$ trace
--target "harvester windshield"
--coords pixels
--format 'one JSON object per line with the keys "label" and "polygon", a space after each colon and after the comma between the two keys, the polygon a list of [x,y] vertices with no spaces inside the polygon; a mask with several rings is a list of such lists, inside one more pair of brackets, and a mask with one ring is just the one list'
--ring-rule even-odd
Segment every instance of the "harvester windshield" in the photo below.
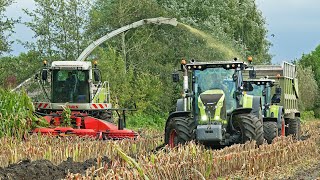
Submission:
{"label": "harvester windshield", "polygon": [[206,91],[211,90],[218,89],[223,91],[225,95],[227,104],[227,111],[230,110],[235,109],[236,106],[236,102],[233,98],[233,93],[235,92],[236,88],[236,83],[232,78],[235,72],[234,70],[221,68],[208,68],[204,70],[196,70],[194,71],[195,75],[195,84],[196,96],[198,96],[202,93]]}
{"label": "harvester windshield", "polygon": [[53,70],[52,77],[52,102],[55,103],[63,103],[67,102],[74,103],[89,103],[90,99],[89,82],[89,71],[87,70],[67,70],[55,69],[57,70]]}

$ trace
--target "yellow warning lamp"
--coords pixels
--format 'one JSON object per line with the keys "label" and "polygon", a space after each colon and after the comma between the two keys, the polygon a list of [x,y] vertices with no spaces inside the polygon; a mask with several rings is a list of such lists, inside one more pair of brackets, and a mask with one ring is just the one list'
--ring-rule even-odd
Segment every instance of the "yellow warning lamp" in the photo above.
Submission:
{"label": "yellow warning lamp", "polygon": [[250,64],[251,64],[253,60],[252,56],[248,56],[248,58],[247,59]]}
{"label": "yellow warning lamp", "polygon": [[45,59],[43,62],[44,67],[45,66],[47,65],[47,61]]}
{"label": "yellow warning lamp", "polygon": [[96,68],[98,63],[97,60],[93,60],[95,61],[93,63],[95,68]]}
{"label": "yellow warning lamp", "polygon": [[181,61],[181,65],[186,65],[187,63],[185,59],[182,59]]}

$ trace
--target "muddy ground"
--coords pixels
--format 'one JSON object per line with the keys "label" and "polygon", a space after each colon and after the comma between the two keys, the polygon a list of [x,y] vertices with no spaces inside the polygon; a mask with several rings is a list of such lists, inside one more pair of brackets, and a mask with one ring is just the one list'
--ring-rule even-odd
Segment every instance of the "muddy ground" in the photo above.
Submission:
{"label": "muddy ground", "polygon": [[[13,180],[17,179],[26,180],[32,180],[37,179],[50,180],[63,179],[67,176],[68,172],[72,173],[76,173],[85,174],[86,170],[91,167],[97,165],[96,159],[90,159],[84,162],[75,162],[72,158],[68,158],[67,160],[58,165],[55,165],[51,162],[47,160],[38,160],[36,161],[24,160],[16,164],[12,164],[4,168],[0,168],[0,180]],[[100,160],[104,163],[110,163],[109,158],[104,157]]]}

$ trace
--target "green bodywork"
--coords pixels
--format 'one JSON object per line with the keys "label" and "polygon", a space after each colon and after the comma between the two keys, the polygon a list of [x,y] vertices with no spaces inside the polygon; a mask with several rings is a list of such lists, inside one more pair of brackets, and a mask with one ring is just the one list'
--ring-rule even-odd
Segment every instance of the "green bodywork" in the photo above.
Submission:
{"label": "green bodywork", "polygon": [[251,95],[245,94],[242,99],[242,104],[243,108],[252,108],[253,104],[253,96]]}
{"label": "green bodywork", "polygon": [[108,98],[108,89],[106,88],[101,88],[100,90],[95,96],[92,102],[95,103],[106,103]]}
{"label": "green bodywork", "polygon": [[[274,104],[271,103],[272,90],[272,86],[271,85],[259,84],[261,85],[253,84],[253,90],[252,91],[248,91],[247,94],[258,96],[262,97],[262,104],[265,105],[269,104],[269,108],[264,107],[262,110],[263,111],[262,113],[264,116],[264,118],[279,118],[279,111],[280,111],[282,106],[281,106]],[[250,82],[249,79],[248,82]],[[257,79],[256,82],[258,82]],[[265,93],[262,92],[264,91]],[[251,82],[253,83],[253,81]]]}
{"label": "green bodywork", "polygon": [[[212,90],[208,90],[200,94],[200,95],[198,98],[198,104],[200,115],[200,119],[199,124],[208,124],[209,121],[218,121],[222,123],[223,124],[227,124],[227,120],[226,119],[224,111],[223,113],[223,108],[225,99],[225,95],[223,91],[223,90],[218,89],[214,89]],[[221,96],[217,102],[213,103],[212,102],[212,106],[208,105],[206,106],[202,99],[201,100],[201,95],[221,95]]]}

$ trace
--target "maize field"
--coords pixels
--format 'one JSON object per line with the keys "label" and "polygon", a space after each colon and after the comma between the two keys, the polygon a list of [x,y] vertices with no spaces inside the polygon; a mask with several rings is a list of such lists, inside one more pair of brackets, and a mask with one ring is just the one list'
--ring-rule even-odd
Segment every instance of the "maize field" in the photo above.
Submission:
{"label": "maize field", "polygon": [[[163,132],[152,130],[143,131],[140,138],[136,140],[106,141],[75,137],[56,137],[32,135],[24,135],[27,130],[38,123],[32,114],[29,99],[23,94],[12,94],[1,91],[1,102],[0,118],[1,122],[0,155],[0,179],[84,179],[271,179],[302,178],[296,173],[302,166],[312,166],[319,173],[319,164],[320,122],[314,121],[303,124],[302,129],[303,140],[297,141],[289,137],[277,137],[271,145],[266,143],[257,148],[255,142],[235,145],[221,149],[210,149],[192,142],[186,145],[173,148],[164,147],[156,148],[163,143]],[[319,178],[319,174],[311,174],[312,179]]]}

